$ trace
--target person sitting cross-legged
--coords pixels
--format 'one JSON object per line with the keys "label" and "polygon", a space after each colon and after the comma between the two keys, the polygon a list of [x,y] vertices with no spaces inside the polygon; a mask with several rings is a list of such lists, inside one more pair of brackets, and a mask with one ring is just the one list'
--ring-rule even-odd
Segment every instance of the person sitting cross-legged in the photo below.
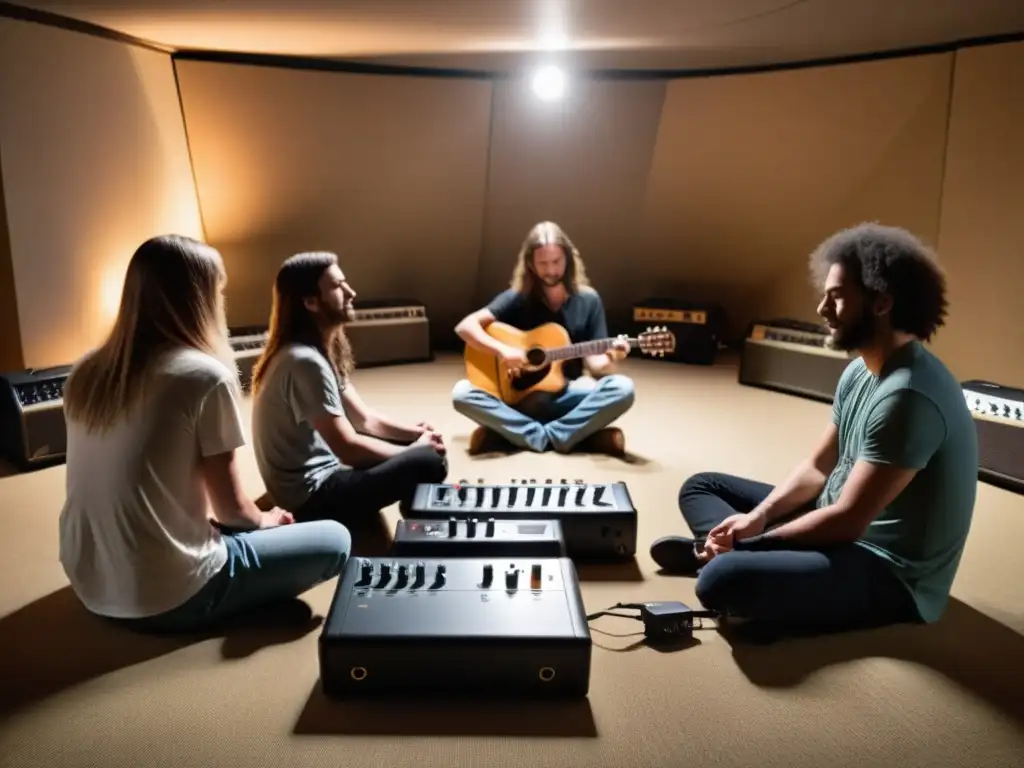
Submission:
{"label": "person sitting cross-legged", "polygon": [[679,494],[679,508],[696,539],[673,536],[655,541],[650,556],[666,571],[698,575],[695,594],[705,607],[722,614],[803,633],[936,621],[944,612],[971,525],[977,485],[978,455],[976,428],[957,379],[924,344],[944,322],[946,311],[945,280],[930,251],[907,231],[867,223],[835,234],[816,249],[810,262],[824,292],[818,310],[829,327],[831,346],[858,353],[837,382],[831,421],[812,453],[778,487],[722,473],[701,473],[686,480]]}
{"label": "person sitting cross-legged", "polygon": [[[470,439],[469,453],[478,454],[509,446],[539,452],[551,449],[563,454],[582,449],[621,457],[625,455],[625,438],[622,430],[611,425],[631,408],[635,400],[633,380],[616,370],[616,363],[626,357],[631,346],[618,339],[608,352],[565,361],[562,369],[567,382],[560,393],[534,391],[514,406],[462,379],[456,383],[451,394],[454,409],[478,425]],[[487,306],[468,315],[456,325],[456,334],[468,345],[491,356],[508,371],[521,371],[527,363],[524,351],[494,339],[486,329],[496,321],[526,332],[551,322],[563,326],[573,343],[601,340],[609,336],[601,295],[590,285],[578,250],[558,225],[544,221],[530,230],[519,252],[510,287],[494,298]]]}

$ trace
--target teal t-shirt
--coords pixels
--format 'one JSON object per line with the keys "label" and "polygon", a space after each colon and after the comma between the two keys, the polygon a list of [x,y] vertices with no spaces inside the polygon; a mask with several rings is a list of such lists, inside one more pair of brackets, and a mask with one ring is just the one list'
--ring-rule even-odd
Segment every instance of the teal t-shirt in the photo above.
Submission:
{"label": "teal t-shirt", "polygon": [[976,495],[979,458],[976,429],[959,383],[946,366],[920,343],[914,340],[894,352],[877,378],[859,357],[848,365],[838,382],[833,408],[833,422],[839,426],[839,459],[818,501],[819,508],[837,502],[853,464],[860,461],[919,469],[902,493],[871,523],[858,544],[888,560],[899,578],[910,590],[923,621],[937,621],[944,611],[971,524]]}

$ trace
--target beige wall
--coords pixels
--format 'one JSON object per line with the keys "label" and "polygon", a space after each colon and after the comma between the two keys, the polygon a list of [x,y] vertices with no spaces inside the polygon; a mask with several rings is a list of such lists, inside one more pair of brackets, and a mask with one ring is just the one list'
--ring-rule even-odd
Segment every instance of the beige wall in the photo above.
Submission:
{"label": "beige wall", "polygon": [[950,279],[951,314],[948,325],[938,336],[934,348],[947,359],[962,378],[983,378],[1024,388],[1024,138],[1024,43],[966,50],[959,54],[952,92],[952,105],[938,245]]}
{"label": "beige wall", "polygon": [[807,281],[807,255],[828,233],[861,221],[875,220],[907,227],[932,244],[937,236],[952,54],[783,72],[679,81],[669,85],[648,192],[646,220],[650,249],[636,260],[636,266],[654,285],[662,282],[689,296],[716,295],[725,305],[735,331],[742,333],[747,322],[758,316],[813,317],[817,300]]}
{"label": "beige wall", "polygon": [[21,345],[18,316],[18,300],[11,259],[9,234],[7,225],[5,200],[3,189],[2,174],[0,174],[0,372],[24,369],[24,358]]}
{"label": "beige wall", "polygon": [[[812,317],[816,300],[805,275],[808,251],[834,230],[869,219],[906,226],[937,247],[950,276],[951,314],[935,345],[958,375],[1024,385],[1020,304],[1013,302],[1022,278],[1024,110],[1012,84],[1024,81],[1024,43],[903,59],[712,79],[572,83],[566,101],[549,105],[535,100],[523,81],[389,77],[180,61],[176,65],[206,235],[224,253],[230,273],[229,318],[235,324],[266,322],[272,278],[282,259],[298,250],[324,248],[341,252],[345,269],[365,298],[414,297],[427,303],[438,341],[448,340],[453,322],[506,285],[516,252],[527,229],[541,218],[559,220],[580,247],[614,324],[626,317],[634,300],[662,293],[725,304],[735,333],[753,319],[771,316]],[[26,364],[63,361],[80,353],[97,332],[104,274],[116,274],[136,243],[155,230],[199,230],[181,122],[167,57],[105,41],[4,20],[0,25],[0,143],[12,265]]]}
{"label": "beige wall", "polygon": [[108,327],[119,297],[124,268],[135,247],[149,236],[168,231],[201,237],[202,231],[172,64],[168,55],[103,39],[26,22],[0,19],[0,156],[8,230],[9,262],[17,295],[18,329],[25,367],[42,367],[70,362],[99,340]]}
{"label": "beige wall", "polygon": [[450,332],[475,284],[483,216],[492,86],[489,81],[349,75],[194,62],[176,63],[200,198],[209,239],[224,255],[230,277],[228,313],[230,324],[260,324],[268,319],[273,279],[283,259],[301,250],[331,250],[340,254],[344,271],[356,290],[366,297],[411,297],[425,302],[435,330]]}

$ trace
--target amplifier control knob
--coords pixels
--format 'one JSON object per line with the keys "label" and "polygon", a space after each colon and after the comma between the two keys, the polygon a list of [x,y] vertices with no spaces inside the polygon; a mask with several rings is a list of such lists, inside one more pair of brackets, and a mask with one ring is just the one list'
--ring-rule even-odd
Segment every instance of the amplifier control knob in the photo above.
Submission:
{"label": "amplifier control knob", "polygon": [[506,587],[509,589],[517,589],[519,569],[511,568],[506,573]]}
{"label": "amplifier control knob", "polygon": [[457,490],[456,494],[458,499],[460,503],[464,504],[466,500],[468,493],[468,489],[464,486],[460,486]]}
{"label": "amplifier control knob", "polygon": [[486,523],[486,529],[485,533],[486,537],[493,537],[495,534],[495,518],[489,518]]}
{"label": "amplifier control knob", "polygon": [[490,586],[493,580],[493,565],[489,564],[484,564],[483,571],[482,586],[486,587]]}
{"label": "amplifier control knob", "polygon": [[448,522],[448,537],[453,538],[457,536],[458,532],[458,521],[455,517],[451,517]]}
{"label": "amplifier control knob", "polygon": [[542,568],[541,564],[533,564],[531,571],[531,589],[537,590],[541,588],[542,576]]}
{"label": "amplifier control knob", "polygon": [[425,564],[422,562],[417,562],[415,566],[413,588],[417,588],[421,586],[425,583]]}
{"label": "amplifier control knob", "polygon": [[475,537],[476,533],[476,528],[478,521],[475,517],[468,520],[466,525],[467,529],[467,537],[471,538]]}

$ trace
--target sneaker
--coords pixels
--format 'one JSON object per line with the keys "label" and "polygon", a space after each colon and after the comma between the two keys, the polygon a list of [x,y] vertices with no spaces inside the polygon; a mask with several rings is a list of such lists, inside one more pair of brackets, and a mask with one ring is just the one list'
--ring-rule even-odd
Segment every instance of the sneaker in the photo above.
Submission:
{"label": "sneaker", "polygon": [[697,559],[694,539],[680,536],[668,536],[657,540],[650,546],[650,554],[655,563],[668,573],[688,575],[695,575],[702,565]]}

